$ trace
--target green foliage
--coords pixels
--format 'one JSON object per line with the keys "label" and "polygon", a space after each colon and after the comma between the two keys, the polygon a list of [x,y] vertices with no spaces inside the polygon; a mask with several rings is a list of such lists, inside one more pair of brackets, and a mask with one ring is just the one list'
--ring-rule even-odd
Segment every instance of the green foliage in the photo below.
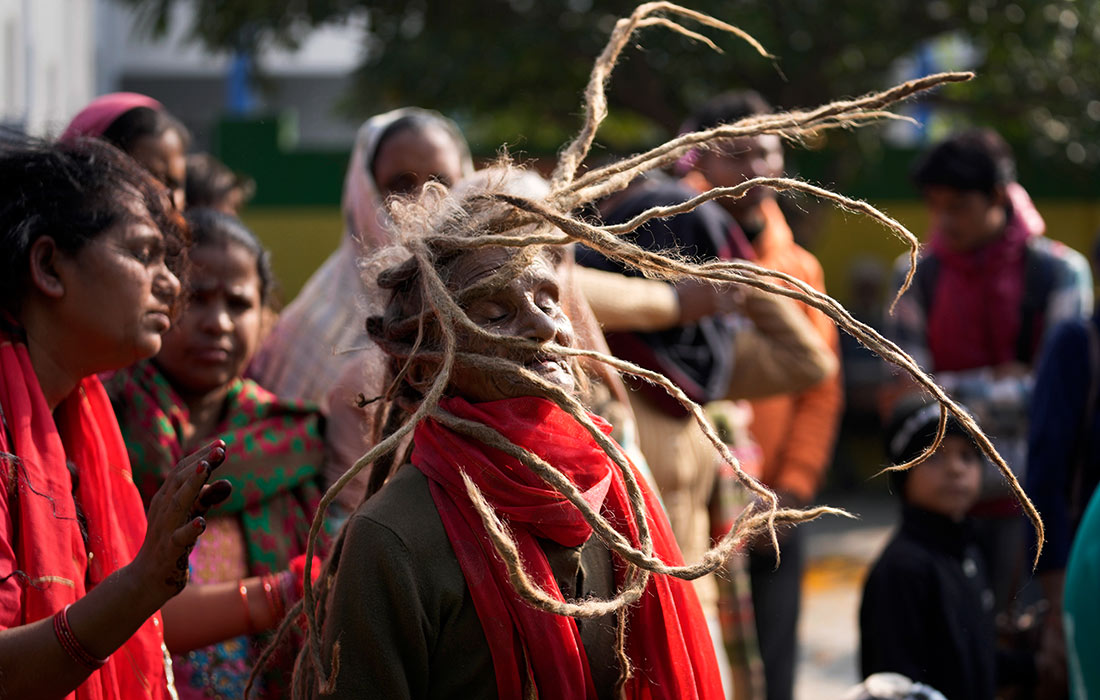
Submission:
{"label": "green foliage", "polygon": [[[778,58],[775,63],[764,60],[737,39],[706,31],[724,51],[722,55],[658,27],[643,30],[640,50],[627,50],[608,88],[614,122],[600,134],[601,143],[615,149],[636,148],[674,132],[692,106],[725,89],[754,88],[779,107],[808,106],[886,86],[899,78],[899,61],[929,42],[957,36],[970,51],[969,65],[942,65],[938,68],[973,68],[979,78],[928,97],[951,122],[993,124],[1016,143],[1029,145],[1036,153],[1080,163],[1100,163],[1100,13],[1100,0],[884,0],[691,0],[689,6],[744,28]],[[582,91],[594,56],[601,50],[615,19],[633,10],[633,0],[376,0],[195,0],[198,11],[192,33],[211,47],[253,49],[267,42],[292,45],[315,23],[338,21],[364,9],[369,18],[365,61],[357,72],[357,86],[345,108],[357,117],[402,104],[422,104],[458,116],[483,151],[505,141],[532,154],[552,151],[577,129]],[[142,9],[154,29],[163,29],[173,0],[121,0]],[[880,131],[859,136],[861,151],[874,150]],[[851,136],[831,136],[833,146]]]}

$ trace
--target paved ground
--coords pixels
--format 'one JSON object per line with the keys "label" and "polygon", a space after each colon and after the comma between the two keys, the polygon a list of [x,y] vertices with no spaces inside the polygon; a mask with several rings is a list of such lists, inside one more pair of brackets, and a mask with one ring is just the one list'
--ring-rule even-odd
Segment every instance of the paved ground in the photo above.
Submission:
{"label": "paved ground", "polygon": [[858,520],[832,517],[804,525],[807,533],[807,572],[803,584],[803,604],[800,626],[801,651],[796,690],[796,700],[828,700],[840,697],[849,688],[858,682],[858,613],[862,584],[867,568],[883,547],[896,521],[898,505],[895,499],[885,494],[879,498],[826,495],[820,501],[861,516]]}

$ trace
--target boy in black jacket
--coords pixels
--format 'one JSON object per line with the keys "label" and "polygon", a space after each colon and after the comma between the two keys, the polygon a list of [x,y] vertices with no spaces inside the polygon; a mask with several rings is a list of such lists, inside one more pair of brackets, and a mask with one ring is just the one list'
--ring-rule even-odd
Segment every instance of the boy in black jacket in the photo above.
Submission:
{"label": "boy in black jacket", "polygon": [[[993,617],[993,597],[966,515],[978,497],[981,484],[982,456],[960,423],[949,418],[945,440],[933,456],[906,472],[891,472],[891,483],[904,502],[901,526],[873,566],[865,584],[860,614],[861,648],[861,670],[864,677],[877,672],[892,671],[936,688],[951,700],[993,700],[996,689],[995,637]],[[895,465],[911,460],[933,443],[941,408],[933,402],[904,412],[894,421],[889,434],[888,455]]]}

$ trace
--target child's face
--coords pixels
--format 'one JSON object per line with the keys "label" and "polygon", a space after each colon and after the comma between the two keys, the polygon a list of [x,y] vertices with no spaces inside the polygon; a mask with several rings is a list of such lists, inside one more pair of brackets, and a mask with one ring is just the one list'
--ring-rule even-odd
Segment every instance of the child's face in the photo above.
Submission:
{"label": "child's face", "polygon": [[191,269],[190,292],[182,316],[166,335],[156,362],[168,377],[177,391],[186,396],[201,396],[219,389],[240,376],[257,347],[261,322],[261,284],[255,256],[242,246],[230,242],[227,246],[215,245],[200,246],[190,252]]}
{"label": "child's face", "polygon": [[957,435],[947,435],[938,450],[927,460],[911,469],[905,488],[905,499],[910,504],[945,516],[957,521],[962,520],[978,498],[981,478],[981,460],[978,452],[968,439]]}

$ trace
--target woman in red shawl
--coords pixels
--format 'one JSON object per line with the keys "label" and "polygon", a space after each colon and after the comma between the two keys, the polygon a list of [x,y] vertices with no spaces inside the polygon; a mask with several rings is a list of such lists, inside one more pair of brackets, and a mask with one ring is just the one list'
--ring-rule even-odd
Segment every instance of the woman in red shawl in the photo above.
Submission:
{"label": "woman in red shawl", "polygon": [[[340,698],[527,698],[595,700],[609,698],[700,700],[723,697],[713,646],[692,584],[662,575],[652,575],[638,604],[596,617],[568,617],[534,608],[516,591],[463,482],[463,474],[475,484],[514,537],[525,572],[536,585],[557,601],[612,598],[623,585],[627,569],[598,537],[579,510],[520,461],[447,427],[433,416],[418,422],[406,463],[351,516],[329,564],[332,577],[324,600],[320,674],[309,657],[299,660],[298,695]],[[560,249],[465,248],[440,236],[479,236],[486,212],[476,190],[447,199],[440,188],[429,185],[422,214],[414,203],[400,220],[432,231],[413,236],[398,263],[374,275],[392,298],[382,315],[367,320],[369,335],[390,357],[396,378],[386,432],[403,423],[420,403],[439,370],[443,336],[429,309],[440,310],[441,298],[424,298],[426,264],[438,274],[470,320],[500,340],[522,338],[544,347],[573,345],[573,327],[562,308],[557,268]],[[457,339],[458,357],[439,408],[452,416],[484,424],[559,469],[623,537],[637,546],[639,535],[622,472],[586,429],[549,397],[558,390],[571,394],[583,380],[573,361],[548,349],[521,349],[462,328]],[[673,565],[683,561],[658,500],[635,471],[656,556]],[[552,390],[548,392],[504,369],[488,371],[477,358],[525,369]],[[388,466],[376,461],[371,483],[381,483]],[[625,640],[617,640],[619,615],[626,615]],[[607,434],[611,426],[590,414],[591,419]],[[410,249],[428,257],[408,258]]]}
{"label": "woman in red shawl", "polygon": [[0,266],[0,469],[0,695],[13,698],[140,699],[166,700],[173,695],[171,668],[163,641],[160,608],[187,584],[187,554],[205,528],[204,511],[228,496],[228,483],[206,481],[224,457],[224,445],[217,441],[181,461],[151,502],[147,517],[132,480],[126,452],[111,406],[96,375],[157,353],[181,286],[173,270],[185,232],[160,185],[123,153],[101,142],[78,141],[63,145],[15,144],[0,148]]}

